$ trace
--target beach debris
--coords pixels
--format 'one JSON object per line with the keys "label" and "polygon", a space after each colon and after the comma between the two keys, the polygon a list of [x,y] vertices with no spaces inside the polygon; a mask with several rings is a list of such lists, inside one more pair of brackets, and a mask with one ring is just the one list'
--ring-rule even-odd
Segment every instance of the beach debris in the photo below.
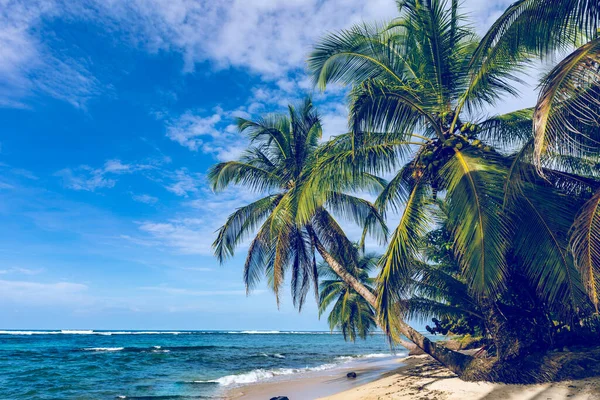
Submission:
{"label": "beach debris", "polygon": [[277,397],[273,397],[269,400],[288,400],[290,399],[286,396],[275,396]]}
{"label": "beach debris", "polygon": [[350,372],[346,374],[347,378],[356,378],[357,376],[358,375],[354,372]]}

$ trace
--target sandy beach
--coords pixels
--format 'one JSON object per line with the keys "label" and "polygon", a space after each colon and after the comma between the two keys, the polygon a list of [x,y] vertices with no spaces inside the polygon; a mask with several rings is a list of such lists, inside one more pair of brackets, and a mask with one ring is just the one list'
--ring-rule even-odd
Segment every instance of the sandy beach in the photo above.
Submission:
{"label": "sandy beach", "polygon": [[488,383],[466,382],[459,379],[453,374],[443,368],[428,356],[414,356],[392,361],[401,367],[382,373],[380,364],[355,370],[358,375],[356,380],[346,379],[345,374],[351,367],[313,375],[299,376],[293,380],[257,384],[234,389],[227,393],[226,398],[250,400],[267,399],[276,396],[288,396],[290,400],[311,400],[315,399],[328,400],[414,400],[557,400],[561,399],[592,400],[600,399],[600,378],[592,378],[581,380],[533,385],[508,385]]}
{"label": "sandy beach", "polygon": [[[396,370],[403,365],[404,357],[387,357],[382,359],[364,360],[343,364],[335,368],[287,376],[264,382],[246,385],[227,390],[224,394],[225,399],[261,400],[277,396],[287,396],[291,399],[298,400],[305,400],[321,398],[361,387],[366,384],[377,380]],[[352,371],[357,373],[356,379],[347,379],[346,374]]]}

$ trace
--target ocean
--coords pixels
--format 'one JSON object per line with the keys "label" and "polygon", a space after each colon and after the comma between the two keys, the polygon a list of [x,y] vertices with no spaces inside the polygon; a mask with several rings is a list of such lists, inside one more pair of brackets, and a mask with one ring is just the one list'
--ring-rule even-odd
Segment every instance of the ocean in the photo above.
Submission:
{"label": "ocean", "polygon": [[[393,357],[384,335],[374,335],[365,341],[345,342],[341,334],[325,332],[187,331],[166,332],[162,331],[0,331],[0,399],[212,399],[219,398],[223,391],[239,385],[289,377],[294,374],[332,369],[346,364]],[[403,356],[406,352],[399,352],[395,356]]]}

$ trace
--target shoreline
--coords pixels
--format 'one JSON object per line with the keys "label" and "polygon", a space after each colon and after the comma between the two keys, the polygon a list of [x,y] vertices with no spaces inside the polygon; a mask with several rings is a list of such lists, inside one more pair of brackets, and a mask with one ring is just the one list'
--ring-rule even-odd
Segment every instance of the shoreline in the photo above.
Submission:
{"label": "shoreline", "polygon": [[[278,396],[288,396],[290,400],[478,400],[557,400],[561,399],[588,400],[600,400],[600,377],[532,385],[512,385],[484,382],[467,382],[461,380],[427,355],[398,358],[381,365],[354,365],[302,375],[294,379],[257,383],[229,389],[224,394],[224,399],[263,400]],[[345,373],[354,370],[358,376],[355,380],[346,378]]]}
{"label": "shoreline", "polygon": [[[292,400],[309,400],[332,395],[370,383],[379,379],[403,365],[404,356],[391,356],[383,359],[358,360],[338,365],[332,368],[318,371],[302,372],[295,374],[279,377],[265,381],[246,384],[230,388],[224,388],[221,393],[222,398],[229,400],[263,400],[278,396],[287,396]],[[357,377],[353,379],[345,377],[348,372],[356,372]]]}

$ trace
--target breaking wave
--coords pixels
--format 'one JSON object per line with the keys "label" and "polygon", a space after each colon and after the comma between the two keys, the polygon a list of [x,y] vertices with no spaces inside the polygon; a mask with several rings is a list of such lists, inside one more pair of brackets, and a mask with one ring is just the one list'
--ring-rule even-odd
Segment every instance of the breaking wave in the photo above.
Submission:
{"label": "breaking wave", "polygon": [[228,375],[217,379],[204,381],[198,380],[191,383],[216,383],[223,386],[228,386],[253,383],[273,378],[279,376],[291,375],[291,374],[315,371],[320,371],[335,368],[338,364],[325,364],[320,366],[307,368],[283,368],[267,370],[265,369],[258,369],[245,373],[234,375]]}

